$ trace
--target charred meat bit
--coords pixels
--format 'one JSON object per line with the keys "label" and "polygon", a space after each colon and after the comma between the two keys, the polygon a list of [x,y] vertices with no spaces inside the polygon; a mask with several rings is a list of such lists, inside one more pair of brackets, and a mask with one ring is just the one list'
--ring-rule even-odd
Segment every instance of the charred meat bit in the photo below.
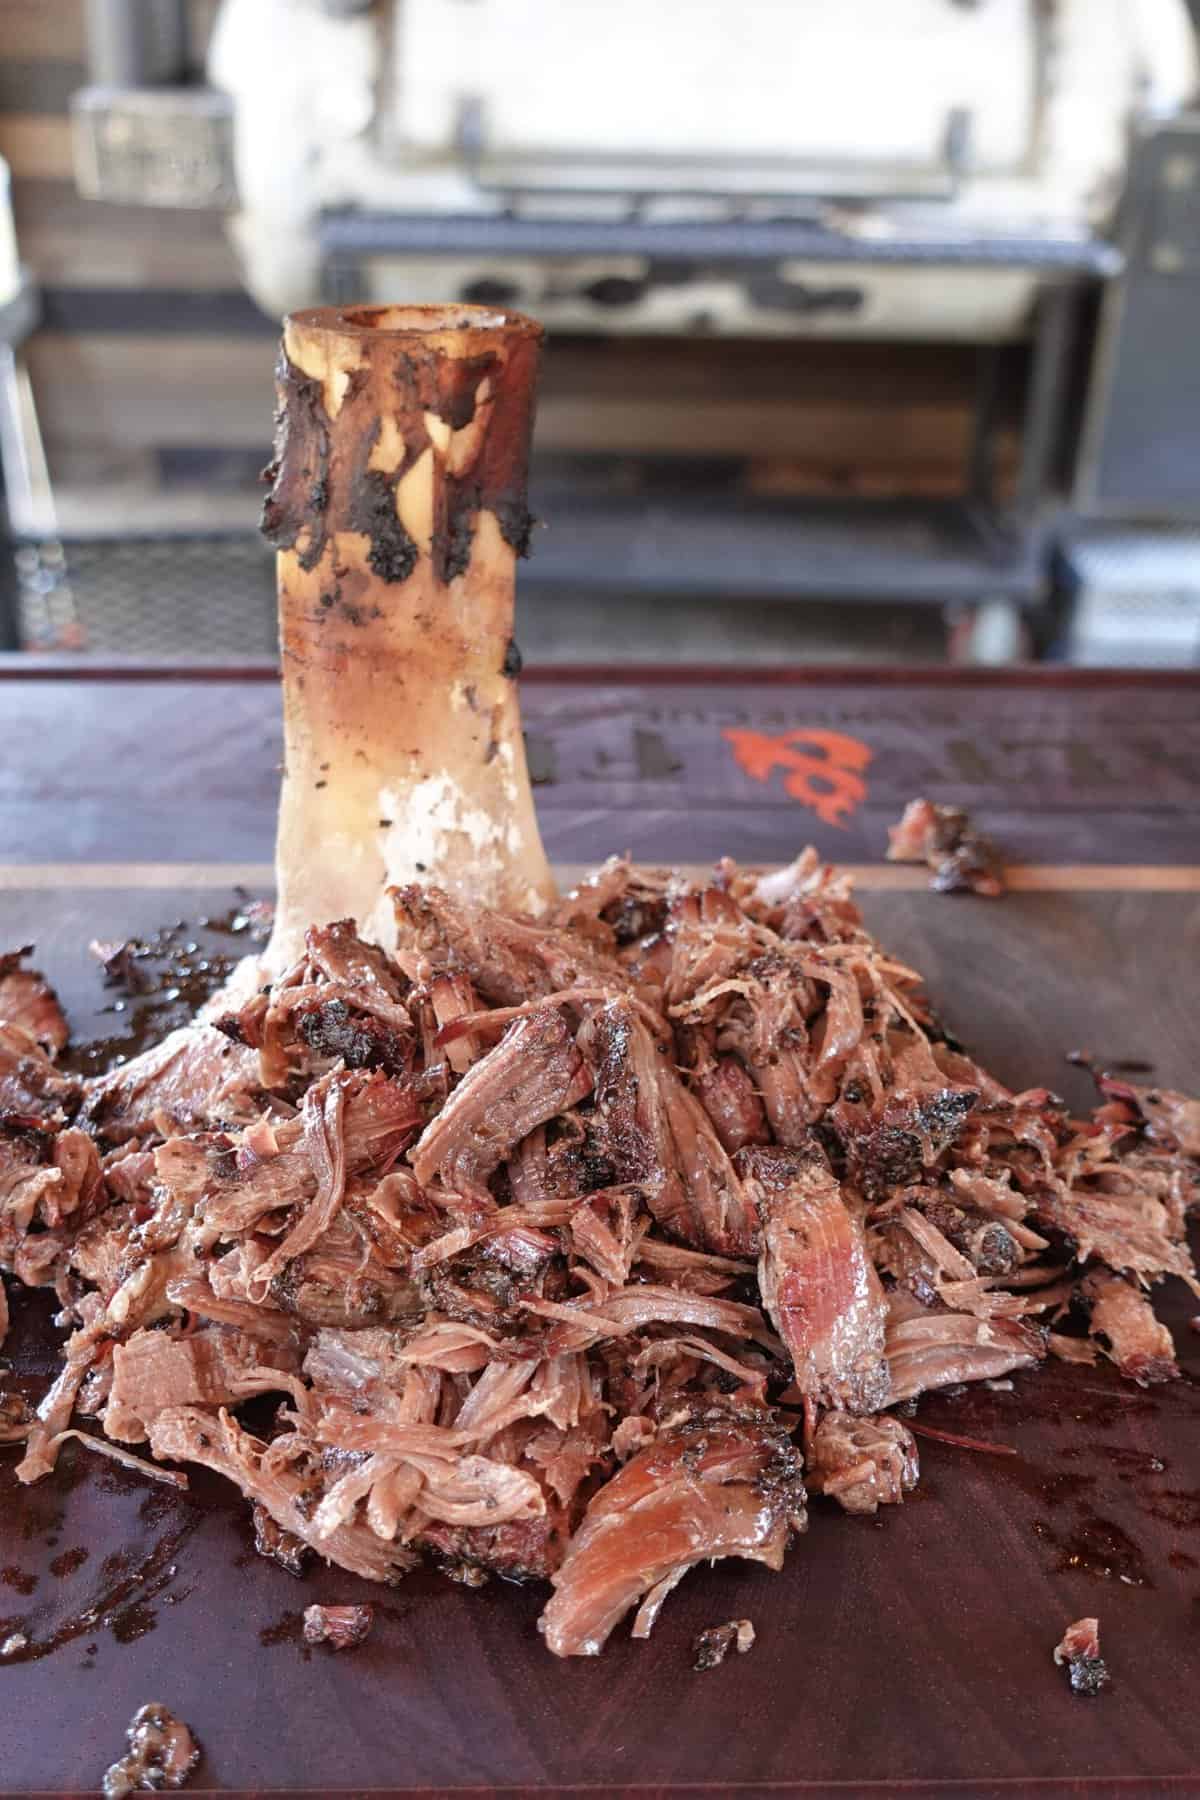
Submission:
{"label": "charred meat bit", "polygon": [[591,1501],[562,1566],[552,1581],[555,1591],[539,1622],[547,1644],[556,1655],[596,1655],[621,1617],[641,1598],[651,1603],[656,1592],[698,1562],[733,1555],[780,1567],[791,1529],[803,1529],[806,1519],[799,1458],[785,1435],[764,1418],[744,1418],[715,1412],[672,1432],[631,1458]]}
{"label": "charred meat bit", "polygon": [[1098,1622],[1097,1618],[1083,1618],[1069,1625],[1053,1653],[1055,1664],[1066,1668],[1072,1692],[1094,1698],[1111,1680],[1106,1664],[1100,1656]]}
{"label": "charred meat bit", "polygon": [[304,1610],[303,1629],[304,1642],[310,1645],[327,1643],[335,1650],[341,1651],[354,1648],[364,1642],[372,1627],[374,1615],[373,1607],[369,1603],[358,1605],[311,1605]]}
{"label": "charred meat bit", "polygon": [[200,1751],[188,1727],[159,1702],[143,1705],[135,1715],[127,1731],[129,1753],[109,1767],[103,1779],[102,1790],[106,1800],[123,1800],[134,1791],[160,1791],[165,1788],[180,1788],[200,1761]]}
{"label": "charred meat bit", "polygon": [[838,1501],[847,1513],[874,1514],[880,1504],[897,1504],[915,1487],[920,1473],[916,1441],[906,1426],[894,1416],[856,1417],[840,1412],[826,1412],[818,1425],[809,1452],[807,1478],[810,1489]]}
{"label": "charred meat bit", "polygon": [[261,1502],[255,1502],[252,1509],[252,1519],[255,1549],[259,1555],[273,1560],[294,1576],[302,1576],[312,1553],[310,1547],[294,1534],[279,1526]]}
{"label": "charred meat bit", "polygon": [[748,1653],[755,1641],[755,1630],[752,1622],[748,1619],[730,1621],[701,1631],[693,1642],[693,1667],[698,1673],[720,1666],[725,1660],[731,1649],[736,1648],[738,1654]]}
{"label": "charred meat bit", "polygon": [[925,862],[933,872],[931,887],[938,892],[968,891],[995,898],[1005,891],[1003,862],[996,845],[973,829],[965,810],[937,805],[922,798],[909,803],[898,825],[889,828],[888,860],[903,862]]}

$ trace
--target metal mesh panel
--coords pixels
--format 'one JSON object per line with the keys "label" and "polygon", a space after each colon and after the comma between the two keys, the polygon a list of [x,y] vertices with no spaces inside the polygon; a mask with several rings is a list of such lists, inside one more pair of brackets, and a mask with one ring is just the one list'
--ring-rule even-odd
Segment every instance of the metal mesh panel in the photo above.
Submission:
{"label": "metal mesh panel", "polygon": [[[231,534],[41,542],[18,549],[20,643],[26,650],[70,650],[85,658],[133,658],[147,662],[182,660],[233,664],[276,655],[274,560],[254,533]],[[672,663],[732,662],[754,665],[801,661],[941,661],[945,644],[938,611],[923,607],[756,603],[743,599],[732,582],[724,596],[631,594],[579,591],[566,575],[541,585],[523,570],[518,603],[518,637],[526,661],[562,665],[593,661]]]}
{"label": "metal mesh panel", "polygon": [[22,545],[16,552],[19,638],[25,650],[76,650],[86,655],[147,660],[238,661],[272,656],[275,651],[275,582],[273,557],[255,533],[53,541]]}

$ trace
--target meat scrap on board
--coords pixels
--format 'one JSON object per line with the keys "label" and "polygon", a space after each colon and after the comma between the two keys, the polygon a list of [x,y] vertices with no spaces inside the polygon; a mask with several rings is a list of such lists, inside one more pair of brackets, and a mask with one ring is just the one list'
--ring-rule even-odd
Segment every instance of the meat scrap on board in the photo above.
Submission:
{"label": "meat scrap on board", "polygon": [[1098,1620],[1093,1617],[1080,1619],[1069,1625],[1053,1653],[1054,1663],[1065,1668],[1073,1693],[1094,1698],[1111,1680],[1108,1669],[1100,1654]]}

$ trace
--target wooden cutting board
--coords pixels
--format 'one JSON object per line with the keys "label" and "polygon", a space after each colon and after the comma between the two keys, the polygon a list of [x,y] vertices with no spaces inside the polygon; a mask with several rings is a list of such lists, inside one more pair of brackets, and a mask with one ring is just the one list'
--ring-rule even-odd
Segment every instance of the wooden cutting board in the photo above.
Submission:
{"label": "wooden cutting board", "polygon": [[[421,1574],[386,1595],[369,1642],[343,1657],[302,1648],[297,1625],[305,1604],[381,1598],[336,1570],[297,1580],[253,1554],[243,1503],[213,1477],[182,1496],[68,1449],[52,1479],[23,1491],[0,1450],[0,1631],[60,1645],[38,1661],[0,1666],[0,1791],[94,1791],[138,1705],[160,1698],[194,1727],[206,1754],[195,1785],[242,1792],[618,1794],[1197,1794],[1200,1781],[1200,1339],[1187,1326],[1196,1305],[1180,1287],[1169,1298],[1186,1379],[1145,1393],[1100,1370],[1051,1366],[1004,1389],[922,1399],[916,1423],[1014,1449],[1012,1456],[921,1438],[922,1483],[907,1504],[874,1520],[850,1519],[819,1501],[781,1576],[729,1562],[687,1578],[646,1645],[619,1631],[600,1660],[556,1663],[535,1633],[542,1593],[496,1582],[476,1593]],[[1163,1084],[1196,1085],[1200,1046],[1195,971],[1200,929],[1195,812],[1196,690],[1177,692],[1169,728],[1150,724],[1138,690],[1088,689],[1077,706],[1047,690],[980,684],[909,697],[926,715],[925,762],[951,754],[987,823],[1006,818],[1031,869],[1003,903],[934,897],[913,873],[878,867],[882,823],[922,782],[901,693],[844,683],[737,693],[741,724],[778,735],[794,722],[859,733],[875,752],[868,801],[835,830],[779,792],[693,747],[713,740],[710,692],[613,698],[567,784],[565,752],[583,729],[565,691],[545,691],[539,713],[559,764],[543,816],[554,851],[566,861],[612,847],[615,820],[628,819],[635,852],[668,855],[677,841],[777,860],[807,834],[863,863],[867,918],[889,945],[924,971],[946,1021],[1004,1080],[1052,1085],[1083,1106],[1090,1085],[1063,1053],[1084,1046],[1103,1059],[1147,1059]],[[0,789],[10,864],[0,871],[0,944],[34,939],[82,1037],[120,1025],[85,944],[228,911],[233,880],[262,873],[269,851],[273,705],[266,690],[171,683],[121,695],[48,683],[22,686],[6,713],[13,752]],[[1097,1613],[1114,1685],[1094,1701],[1072,1695],[1050,1652],[1069,1620]],[[42,1297],[24,1297],[7,1351],[31,1384],[50,1377],[56,1336]],[[703,1675],[691,1669],[691,1641],[702,1627],[747,1615],[757,1628],[753,1651]],[[665,773],[637,731],[653,731],[690,773]],[[993,762],[983,770],[946,743],[970,741]],[[1147,780],[1145,743],[1159,732],[1159,779]],[[1074,787],[1064,772],[1067,743],[1078,743]],[[655,725],[645,705],[675,708]]]}

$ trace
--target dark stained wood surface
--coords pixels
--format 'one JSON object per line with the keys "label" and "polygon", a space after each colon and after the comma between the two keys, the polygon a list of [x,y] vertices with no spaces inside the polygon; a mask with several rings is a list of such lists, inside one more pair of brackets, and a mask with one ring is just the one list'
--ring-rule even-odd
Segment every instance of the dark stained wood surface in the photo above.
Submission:
{"label": "dark stained wood surface", "polygon": [[[22,1492],[0,1451],[0,1637],[23,1628],[36,1644],[95,1605],[98,1619],[41,1662],[0,1667],[0,1791],[93,1791],[138,1704],[160,1697],[193,1725],[207,1753],[198,1783],[222,1790],[658,1794],[1139,1795],[1200,1793],[1200,1339],[1186,1324],[1197,1304],[1180,1288],[1170,1299],[1186,1380],[1146,1394],[1100,1371],[1052,1367],[1005,1390],[922,1400],[917,1422],[1016,1448],[1015,1458],[922,1441],[923,1482],[908,1504],[877,1522],[848,1519],[818,1502],[780,1577],[730,1563],[688,1577],[647,1646],[618,1631],[602,1659],[561,1665],[544,1652],[535,1630],[540,1594],[496,1583],[476,1594],[422,1574],[391,1593],[369,1643],[344,1658],[300,1647],[295,1620],[305,1603],[380,1597],[337,1571],[296,1580],[251,1554],[243,1507],[214,1479],[183,1498],[69,1451],[52,1480]],[[540,791],[547,836],[558,858],[597,856],[615,843],[695,862],[726,848],[776,861],[807,835],[859,862],[878,857],[883,825],[965,732],[998,778],[939,789],[937,798],[967,798],[1031,860],[1126,865],[1100,892],[1028,891],[991,903],[909,891],[866,894],[871,925],[925,973],[949,1024],[1008,1082],[1050,1084],[1084,1105],[1088,1084],[1062,1057],[1070,1047],[1153,1062],[1163,1084],[1196,1085],[1200,1046],[1194,971],[1200,942],[1200,892],[1155,890],[1114,837],[1100,786],[1062,768],[1072,742],[1105,759],[1118,815],[1153,865],[1197,863],[1195,821],[1195,690],[1056,689],[985,684],[904,689],[833,680],[805,688],[617,693],[530,686],[526,714],[559,748],[558,786]],[[86,941],[225,912],[231,890],[218,868],[206,888],[65,885],[93,863],[259,862],[269,855],[275,697],[262,688],[204,685],[97,691],[57,684],[57,710],[44,709],[45,685],[0,688],[5,744],[0,943],[34,938],[82,1036],[111,1033],[115,1020]],[[721,762],[720,725],[821,728],[854,733],[875,750],[867,799],[843,832]],[[1114,1686],[1092,1702],[1073,1697],[1049,1654],[1068,1620],[1096,1612]],[[690,1669],[690,1640],[704,1625],[746,1614],[759,1631],[753,1652],[705,1675]],[[51,1373],[53,1336],[42,1300],[18,1301],[14,1357],[32,1381]],[[631,733],[656,727],[687,772],[637,776]],[[52,1574],[55,1559],[83,1548],[89,1555],[72,1573]],[[1036,821],[1043,806],[1058,818],[1058,839]]]}
{"label": "dark stained wood surface", "polygon": [[[1017,860],[1036,863],[1149,865],[1200,862],[1200,676],[1129,682],[1038,677],[873,680],[832,671],[801,679],[622,681],[611,674],[526,680],[522,702],[544,838],[554,861],[579,865],[626,847],[645,860],[786,859],[806,840],[845,862],[877,862],[886,850],[886,828],[915,794],[968,807]],[[281,743],[278,694],[274,681],[0,680],[0,720],[6,752],[0,763],[0,863],[268,862],[272,853]],[[834,822],[815,811],[832,787],[845,801]],[[819,773],[828,756],[851,768]]]}

